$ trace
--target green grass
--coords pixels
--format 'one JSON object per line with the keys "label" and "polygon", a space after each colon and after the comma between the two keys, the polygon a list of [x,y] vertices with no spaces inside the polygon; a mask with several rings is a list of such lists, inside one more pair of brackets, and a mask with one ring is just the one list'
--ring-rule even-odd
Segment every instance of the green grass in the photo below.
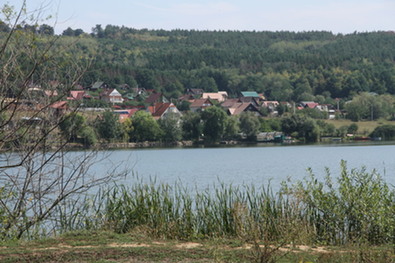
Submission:
{"label": "green grass", "polygon": [[370,134],[377,127],[381,125],[388,124],[395,124],[395,121],[380,120],[374,121],[364,121],[354,122],[350,120],[347,120],[344,119],[340,120],[326,120],[327,123],[330,123],[334,125],[336,129],[337,129],[343,126],[349,126],[353,123],[357,124],[358,126],[358,134],[366,136]]}
{"label": "green grass", "polygon": [[[205,239],[194,242],[195,246],[187,247],[190,242],[147,238],[147,240],[141,239],[139,235],[132,232],[125,234],[117,234],[107,231],[80,231],[41,241],[17,242],[18,246],[1,245],[0,262],[262,262],[258,252],[248,244],[236,239]],[[355,246],[339,247],[323,247],[321,251],[314,247],[302,249],[288,245],[283,250],[275,252],[272,256],[272,262],[375,262],[392,262],[395,258],[393,248],[384,246],[376,247],[359,247]]]}

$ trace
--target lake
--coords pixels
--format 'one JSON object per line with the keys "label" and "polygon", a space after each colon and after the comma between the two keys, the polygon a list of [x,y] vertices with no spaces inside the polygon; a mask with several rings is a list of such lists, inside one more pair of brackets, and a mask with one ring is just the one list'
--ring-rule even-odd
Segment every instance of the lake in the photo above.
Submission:
{"label": "lake", "polygon": [[203,190],[214,185],[221,183],[237,185],[253,185],[258,186],[271,184],[274,189],[278,189],[282,181],[289,179],[293,181],[301,180],[308,175],[307,168],[311,168],[318,178],[325,178],[325,168],[328,167],[334,177],[338,177],[340,169],[341,160],[346,160],[348,169],[366,167],[367,171],[375,170],[389,183],[395,185],[395,145],[376,142],[358,142],[346,144],[289,145],[285,146],[263,145],[244,147],[189,148],[144,149],[118,150],[105,153],[109,155],[105,162],[98,164],[93,168],[99,173],[104,169],[113,166],[117,163],[124,163],[133,171],[134,175],[130,175],[118,182],[128,185],[137,181],[136,176],[140,180],[147,182],[154,177],[158,183],[174,184],[179,181],[183,186],[195,187],[199,190]]}

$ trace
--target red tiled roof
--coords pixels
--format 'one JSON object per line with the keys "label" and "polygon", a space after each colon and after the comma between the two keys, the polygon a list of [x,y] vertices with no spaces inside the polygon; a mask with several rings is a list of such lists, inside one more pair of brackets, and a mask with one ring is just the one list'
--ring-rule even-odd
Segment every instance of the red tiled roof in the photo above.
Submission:
{"label": "red tiled roof", "polygon": [[173,104],[171,103],[155,103],[154,107],[153,105],[153,110],[152,115],[155,117],[161,117],[166,110]]}
{"label": "red tiled roof", "polygon": [[306,104],[305,102],[305,107],[307,107],[313,109],[319,105],[319,103],[311,102],[307,102]]}
{"label": "red tiled roof", "polygon": [[131,117],[138,111],[140,110],[136,108],[132,109],[128,109],[118,110],[114,110],[114,113],[118,113],[119,115],[119,120],[120,122],[124,122],[126,119]]}

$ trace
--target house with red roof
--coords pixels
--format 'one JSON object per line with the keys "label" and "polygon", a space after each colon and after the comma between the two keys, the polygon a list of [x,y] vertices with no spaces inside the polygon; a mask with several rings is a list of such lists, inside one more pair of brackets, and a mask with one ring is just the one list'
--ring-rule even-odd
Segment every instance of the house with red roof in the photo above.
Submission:
{"label": "house with red roof", "polygon": [[140,110],[141,109],[135,108],[131,109],[127,109],[115,110],[113,111],[114,113],[119,115],[119,120],[121,123],[123,122],[127,119],[132,117],[136,112]]}
{"label": "house with red roof", "polygon": [[306,108],[315,109],[318,105],[319,107],[319,103],[314,102],[310,101],[304,102],[306,101],[302,101],[301,104],[304,108]]}
{"label": "house with red roof", "polygon": [[178,115],[180,118],[182,115],[181,113],[173,103],[156,103],[152,106],[148,107],[148,110],[156,120],[166,118],[168,115],[173,114]]}
{"label": "house with red roof", "polygon": [[66,101],[59,101],[52,103],[49,107],[55,114],[59,116],[65,114],[68,110],[69,109],[68,102]]}
{"label": "house with red roof", "polygon": [[70,96],[66,99],[71,100],[79,100],[77,101],[84,99],[90,99],[91,97],[86,91],[82,90],[74,90],[70,91]]}

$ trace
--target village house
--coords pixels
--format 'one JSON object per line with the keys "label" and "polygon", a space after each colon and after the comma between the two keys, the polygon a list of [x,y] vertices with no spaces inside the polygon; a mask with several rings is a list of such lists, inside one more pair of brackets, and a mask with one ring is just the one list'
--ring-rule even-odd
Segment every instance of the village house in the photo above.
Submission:
{"label": "village house", "polygon": [[69,100],[74,100],[79,101],[85,99],[89,99],[93,98],[85,91],[81,90],[74,90],[70,91],[70,96],[66,98]]}
{"label": "village house", "polygon": [[121,94],[115,89],[109,89],[111,90],[106,90],[101,93],[100,95],[100,99],[102,100],[113,104],[118,103],[123,103],[124,99],[123,99]]}
{"label": "village house", "polygon": [[129,85],[125,83],[123,84],[116,85],[118,86],[116,87],[120,90],[125,90],[123,91],[130,90],[131,89]]}
{"label": "village house", "polygon": [[242,91],[240,92],[242,97],[247,97],[258,98],[259,100],[260,96],[257,92],[253,91]]}
{"label": "village house", "polygon": [[236,116],[241,114],[243,112],[252,112],[257,116],[262,116],[262,115],[258,108],[251,103],[247,102],[238,102],[240,103],[235,103],[232,107],[228,108],[227,113],[232,116]]}
{"label": "village house", "polygon": [[128,109],[116,110],[112,111],[115,112],[113,113],[119,115],[119,121],[122,123],[127,119],[132,117],[136,112],[140,110],[140,109],[135,108],[133,109]]}
{"label": "village house", "polygon": [[328,114],[328,119],[335,119],[336,117],[336,112],[333,106],[334,105],[325,104],[321,104],[314,102],[301,102],[300,105],[301,106],[297,109],[303,109],[307,108],[314,109],[319,111],[324,112]]}
{"label": "village house", "polygon": [[168,103],[169,101],[162,93],[153,91],[147,98],[146,98],[144,102],[150,105],[154,105],[156,103]]}
{"label": "village house", "polygon": [[182,115],[181,113],[173,103],[168,103],[170,102],[166,103],[156,103],[152,106],[148,107],[148,110],[156,120],[163,119],[172,114],[173,115],[175,115],[181,117]]}
{"label": "village house", "polygon": [[201,98],[203,93],[204,93],[203,89],[194,89],[188,88],[186,91],[185,95],[189,95],[196,99]]}
{"label": "village house", "polygon": [[220,103],[224,102],[228,97],[228,95],[226,91],[220,91],[216,93],[203,93],[201,98],[204,99],[209,99],[218,101]]}
{"label": "village house", "polygon": [[204,111],[205,108],[215,105],[209,100],[211,99],[196,99],[192,101],[190,106],[189,106],[191,111],[194,112],[199,112]]}
{"label": "village house", "polygon": [[221,102],[221,107],[225,109],[227,109],[232,108],[236,103],[240,103],[243,102],[239,99],[241,98],[233,98],[225,100],[222,104]]}
{"label": "village house", "polygon": [[51,109],[55,115],[55,116],[59,116],[63,115],[69,110],[68,103],[67,101],[57,101],[59,102],[55,102],[50,105],[49,104],[49,109]]}
{"label": "village house", "polygon": [[135,87],[136,88],[131,88],[131,91],[135,96],[140,95],[142,94],[147,95],[147,90],[145,88]]}
{"label": "village house", "polygon": [[277,101],[265,101],[262,103],[262,107],[266,107],[267,108],[271,111],[275,111],[277,107],[280,103]]}
{"label": "village house", "polygon": [[95,82],[92,86],[88,87],[88,89],[94,91],[104,89],[108,89],[109,87],[109,85],[104,82],[100,81],[96,81],[98,82]]}
{"label": "village house", "polygon": [[314,109],[318,106],[319,106],[319,103],[318,103],[311,101],[304,101],[300,102],[300,103],[303,108],[307,108]]}

